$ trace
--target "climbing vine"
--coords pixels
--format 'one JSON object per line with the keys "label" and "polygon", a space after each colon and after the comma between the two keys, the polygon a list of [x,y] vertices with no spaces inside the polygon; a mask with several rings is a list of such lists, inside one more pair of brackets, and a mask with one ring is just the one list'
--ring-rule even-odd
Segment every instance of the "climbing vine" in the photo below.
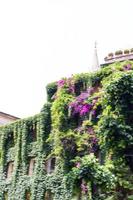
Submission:
{"label": "climbing vine", "polygon": [[76,74],[69,78],[63,78],[59,81],[48,84],[47,88],[47,97],[48,103],[45,104],[38,115],[25,119],[19,120],[6,126],[1,126],[0,131],[0,199],[4,200],[23,200],[27,199],[36,200],[50,199],[59,200],[72,200],[76,199],[81,200],[127,200],[132,199],[133,195],[133,116],[133,61],[126,61],[119,63],[115,63],[107,66],[94,73]]}

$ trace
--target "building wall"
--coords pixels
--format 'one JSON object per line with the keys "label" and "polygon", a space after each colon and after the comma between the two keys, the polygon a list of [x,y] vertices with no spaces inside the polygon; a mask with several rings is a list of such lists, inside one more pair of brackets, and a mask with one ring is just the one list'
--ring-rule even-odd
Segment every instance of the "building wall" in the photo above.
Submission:
{"label": "building wall", "polygon": [[20,118],[4,113],[2,112],[0,112],[0,125],[3,125],[8,124],[17,120],[18,119]]}
{"label": "building wall", "polygon": [[[119,68],[117,63],[116,68],[105,68],[99,72],[94,74],[90,78],[90,74],[83,74],[75,79],[64,79],[59,81],[57,89],[57,83],[48,85],[47,89],[49,96],[49,102],[45,104],[40,114],[26,119],[22,119],[8,125],[0,127],[0,200],[91,200],[103,200],[108,199],[123,200],[132,199],[133,195],[133,191],[131,187],[127,187],[127,182],[129,186],[133,186],[133,172],[132,157],[133,141],[132,137],[133,129],[133,120],[132,116],[133,102],[133,74],[131,70],[133,70],[133,62],[130,70],[125,69],[121,62]],[[129,96],[129,93],[131,98],[125,98],[125,90]],[[113,72],[116,78],[112,80],[111,77]],[[123,104],[126,105],[126,113]],[[119,104],[123,108],[121,111]],[[103,143],[99,144],[99,139]],[[128,160],[124,157],[128,155]]]}
{"label": "building wall", "polygon": [[[28,199],[37,200],[35,199],[42,200],[46,199],[50,200],[52,195],[51,191],[53,187],[53,185],[50,184],[53,172],[55,163],[55,160],[51,158],[46,160],[47,155],[50,153],[48,146],[46,148],[46,140],[50,131],[48,127],[50,122],[49,114],[41,113],[33,117],[17,121],[6,126],[2,126],[0,130],[0,135],[2,139],[0,142],[0,152],[2,152],[2,156],[0,158],[0,200],[30,200]],[[58,183],[54,186],[58,187]],[[47,186],[46,183],[46,178],[47,180]]]}

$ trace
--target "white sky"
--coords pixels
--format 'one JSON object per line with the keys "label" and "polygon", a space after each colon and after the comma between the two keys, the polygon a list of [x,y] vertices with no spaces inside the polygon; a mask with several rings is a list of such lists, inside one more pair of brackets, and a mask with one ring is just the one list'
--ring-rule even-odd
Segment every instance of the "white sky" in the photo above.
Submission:
{"label": "white sky", "polygon": [[0,0],[0,82],[0,110],[19,117],[25,117],[33,115],[39,112],[46,100],[45,86],[50,82],[60,79],[62,77],[81,72],[88,72],[92,62],[94,43],[96,39],[98,43],[98,52],[100,63],[102,63],[104,58],[109,52],[117,50],[121,48],[133,48],[133,0],[35,0]]}

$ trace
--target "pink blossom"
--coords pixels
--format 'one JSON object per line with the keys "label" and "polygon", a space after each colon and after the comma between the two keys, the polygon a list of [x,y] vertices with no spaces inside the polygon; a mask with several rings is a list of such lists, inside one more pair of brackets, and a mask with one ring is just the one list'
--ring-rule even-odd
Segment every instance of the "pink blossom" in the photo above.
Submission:
{"label": "pink blossom", "polygon": [[124,65],[123,67],[125,71],[127,70],[131,70],[131,64],[126,64],[128,65]]}
{"label": "pink blossom", "polygon": [[94,117],[96,114],[96,110],[92,110],[91,113]]}
{"label": "pink blossom", "polygon": [[62,79],[63,80],[59,80],[57,83],[58,87],[63,87],[66,81]]}
{"label": "pink blossom", "polygon": [[98,96],[94,98],[92,102],[92,103],[94,106],[97,102],[99,98]]}
{"label": "pink blossom", "polygon": [[88,130],[89,135],[90,134],[94,134],[94,131],[92,127],[89,127]]}
{"label": "pink blossom", "polygon": [[80,162],[77,162],[76,165],[77,168],[80,168],[81,165]]}
{"label": "pink blossom", "polygon": [[88,191],[87,185],[85,181],[82,180],[81,187],[83,193],[87,193]]}

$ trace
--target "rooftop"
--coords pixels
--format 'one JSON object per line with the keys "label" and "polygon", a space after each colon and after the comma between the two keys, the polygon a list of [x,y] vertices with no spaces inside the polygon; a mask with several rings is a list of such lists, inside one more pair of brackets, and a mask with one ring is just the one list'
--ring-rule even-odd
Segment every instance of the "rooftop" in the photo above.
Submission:
{"label": "rooftop", "polygon": [[101,64],[104,65],[106,65],[111,64],[115,62],[119,62],[127,60],[133,60],[133,48],[129,50],[127,49],[126,49],[122,51],[123,50],[118,50],[114,53],[112,53],[112,52],[107,55],[104,59],[105,63]]}
{"label": "rooftop", "polygon": [[19,119],[18,117],[5,113],[0,111],[0,125],[4,125],[10,123]]}

